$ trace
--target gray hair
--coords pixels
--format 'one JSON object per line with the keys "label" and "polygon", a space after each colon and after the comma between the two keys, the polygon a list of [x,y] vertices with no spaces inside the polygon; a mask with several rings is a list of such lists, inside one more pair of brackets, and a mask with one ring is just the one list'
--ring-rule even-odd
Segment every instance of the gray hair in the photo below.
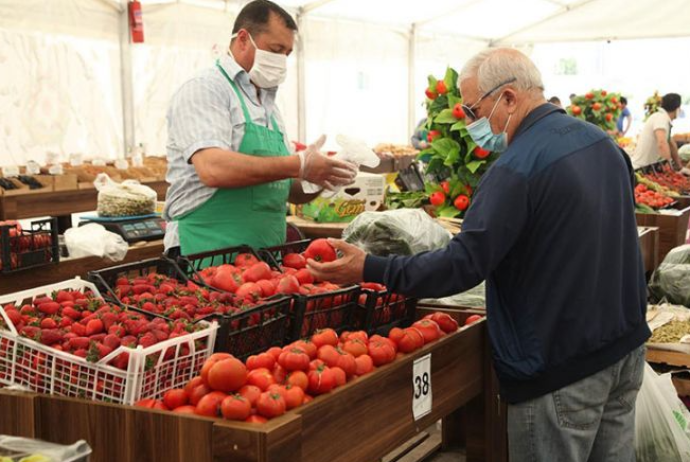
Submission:
{"label": "gray hair", "polygon": [[517,50],[509,48],[494,48],[482,51],[470,59],[463,68],[458,80],[458,84],[471,77],[477,77],[479,90],[483,92],[489,91],[507,80],[513,78],[517,80],[512,84],[516,89],[526,91],[535,89],[544,90],[541,74],[533,62],[524,54]]}

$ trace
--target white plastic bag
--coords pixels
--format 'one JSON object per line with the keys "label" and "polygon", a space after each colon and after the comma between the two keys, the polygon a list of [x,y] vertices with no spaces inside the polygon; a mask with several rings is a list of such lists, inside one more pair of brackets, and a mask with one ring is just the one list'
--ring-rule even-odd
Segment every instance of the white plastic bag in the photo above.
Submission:
{"label": "white plastic bag", "polygon": [[[335,159],[352,163],[358,168],[363,165],[367,167],[374,168],[379,165],[380,159],[372,149],[366,145],[363,141],[343,135],[336,135],[336,141],[341,148],[332,158]],[[322,188],[310,182],[302,181],[302,187],[304,192],[309,194],[317,192]],[[337,188],[329,195],[334,195],[341,188]]]}
{"label": "white plastic bag", "polygon": [[43,458],[38,457],[30,460],[39,460],[49,462],[76,462],[86,460],[92,451],[88,444],[83,439],[69,446],[60,445],[32,439],[0,435],[0,456],[5,451],[10,451],[19,455],[11,457],[21,460],[19,457],[38,456],[43,456]]}
{"label": "white plastic bag", "polygon": [[107,217],[136,216],[153,214],[156,210],[157,194],[152,188],[142,185],[137,180],[126,180],[121,183],[114,182],[106,173],[100,173],[93,182],[98,192],[98,215]]}
{"label": "white plastic bag", "polygon": [[684,405],[677,396],[669,374],[658,376],[649,365],[645,363],[644,379],[636,403],[635,428],[635,445],[637,462],[658,462],[663,461],[690,462],[690,439],[687,434],[690,415]]}
{"label": "white plastic bag", "polygon": [[126,241],[119,235],[106,230],[103,226],[95,223],[91,223],[80,227],[68,229],[64,235],[67,248],[71,257],[78,258],[90,256],[95,256],[115,262],[123,260],[127,253],[129,247]]}

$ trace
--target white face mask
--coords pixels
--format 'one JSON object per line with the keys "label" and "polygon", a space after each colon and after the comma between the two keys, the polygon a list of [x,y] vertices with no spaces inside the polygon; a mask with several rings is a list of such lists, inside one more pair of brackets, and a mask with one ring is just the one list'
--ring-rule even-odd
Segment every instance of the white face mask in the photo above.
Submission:
{"label": "white face mask", "polygon": [[[249,36],[250,40],[255,49],[255,57],[253,66],[248,73],[252,82],[261,88],[267,89],[277,87],[285,81],[287,73],[287,56],[283,54],[270,52],[259,49],[250,34]],[[238,34],[234,34],[231,38],[235,38]]]}

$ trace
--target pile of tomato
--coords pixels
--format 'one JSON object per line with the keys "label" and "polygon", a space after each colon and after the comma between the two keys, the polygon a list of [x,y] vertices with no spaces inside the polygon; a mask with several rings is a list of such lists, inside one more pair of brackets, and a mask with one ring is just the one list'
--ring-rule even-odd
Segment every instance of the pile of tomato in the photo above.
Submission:
{"label": "pile of tomato", "polygon": [[654,208],[662,208],[671,204],[675,201],[671,198],[655,191],[649,189],[643,184],[638,184],[635,188],[635,202],[638,204],[645,205]]}
{"label": "pile of tomato", "polygon": [[[387,337],[376,335],[368,336],[365,331],[343,332],[339,337],[335,330],[329,328],[318,331],[308,339],[294,342],[284,347],[273,347],[262,353],[249,357],[245,363],[227,353],[216,353],[205,363],[199,376],[192,379],[184,388],[170,390],[159,400],[145,399],[135,404],[143,407],[231,420],[261,423],[307,403],[319,395],[326,394],[339,387],[424,346],[458,329],[458,323],[447,314],[438,312],[429,315],[405,329],[393,328]],[[467,324],[477,321],[480,316],[467,318]]]}
{"label": "pile of tomato", "polygon": [[643,175],[650,180],[665,187],[682,194],[690,194],[690,178],[677,172],[669,171],[650,173]]}

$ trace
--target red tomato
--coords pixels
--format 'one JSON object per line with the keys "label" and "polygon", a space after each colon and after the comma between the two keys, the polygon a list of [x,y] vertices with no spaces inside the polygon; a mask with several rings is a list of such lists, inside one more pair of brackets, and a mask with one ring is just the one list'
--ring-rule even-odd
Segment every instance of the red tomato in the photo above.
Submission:
{"label": "red tomato", "polygon": [[475,314],[468,317],[465,321],[464,325],[466,326],[474,323],[483,318],[483,316]]}
{"label": "red tomato", "polygon": [[440,312],[436,312],[429,315],[425,316],[425,319],[430,319],[436,322],[442,330],[446,333],[451,333],[457,331],[458,327],[458,322],[453,318],[449,314]]}
{"label": "red tomato", "polygon": [[469,206],[470,202],[470,199],[465,195],[458,195],[455,199],[454,201],[454,205],[456,209],[462,211],[466,210]]}
{"label": "red tomato", "polygon": [[440,183],[440,184],[445,194],[448,195],[450,194],[450,184],[448,181],[444,181]]}
{"label": "red tomato", "polygon": [[334,388],[337,387],[344,386],[347,381],[347,375],[344,370],[343,370],[339,367],[332,367],[334,368],[330,368],[334,376],[335,380],[335,384]]}
{"label": "red tomato", "polygon": [[436,85],[436,89],[437,93],[441,95],[444,95],[449,92],[448,91],[445,81],[441,80],[439,80]]}
{"label": "red tomato", "polygon": [[183,414],[196,414],[196,410],[195,406],[189,405],[184,405],[173,410],[173,412]]}
{"label": "red tomato", "polygon": [[367,344],[369,340],[368,334],[364,331],[356,331],[352,332],[344,331],[340,337],[340,341],[343,343],[349,340],[359,340],[365,344]]}
{"label": "red tomato", "polygon": [[197,415],[212,417],[217,417],[219,414],[219,410],[221,402],[228,396],[224,393],[219,391],[215,391],[206,395],[197,403],[196,407],[196,411]]}
{"label": "red tomato", "polygon": [[259,387],[252,385],[245,385],[237,392],[244,397],[250,402],[251,406],[255,406],[256,402],[263,391]]}
{"label": "red tomato", "polygon": [[189,401],[189,396],[188,392],[183,389],[173,389],[166,392],[163,396],[163,402],[168,409],[175,409],[182,406],[186,405]]}
{"label": "red tomato", "polygon": [[285,255],[282,262],[283,266],[290,268],[297,269],[297,270],[302,269],[306,267],[306,259],[302,255],[294,253],[290,253]]}
{"label": "red tomato", "polygon": [[149,409],[164,410],[169,410],[161,401],[152,399],[144,399],[135,403],[134,406],[141,407]]}
{"label": "red tomato", "polygon": [[337,254],[333,246],[329,243],[327,239],[316,239],[312,241],[302,255],[308,260],[311,259],[320,262],[331,262],[337,260]]}
{"label": "red tomato", "polygon": [[431,204],[435,206],[439,206],[444,204],[446,200],[446,196],[443,192],[439,191],[436,191],[431,194],[429,198]]}
{"label": "red tomato", "polygon": [[279,364],[288,371],[294,371],[299,370],[306,371],[309,366],[310,358],[302,349],[294,347],[283,351],[278,360]]}
{"label": "red tomato", "polygon": [[372,358],[368,355],[361,355],[355,359],[356,367],[355,375],[361,376],[373,371],[374,367]]}
{"label": "red tomato", "polygon": [[318,347],[313,341],[300,340],[293,342],[290,346],[303,350],[309,357],[311,359],[315,359],[317,354]]}
{"label": "red tomato", "polygon": [[345,352],[349,353],[355,357],[355,358],[368,353],[368,348],[366,344],[360,340],[355,338],[356,339],[349,339],[345,341],[342,348]]}
{"label": "red tomato", "polygon": [[252,406],[249,400],[238,394],[226,397],[221,403],[220,406],[221,414],[225,419],[242,421],[247,419],[251,413]]}
{"label": "red tomato", "polygon": [[245,282],[257,282],[261,280],[270,279],[271,277],[271,268],[267,263],[263,262],[259,262],[254,264],[249,267],[242,273],[242,277]]}
{"label": "red tomato", "polygon": [[437,340],[442,336],[442,332],[439,326],[435,321],[428,319],[423,319],[413,323],[411,327],[417,329],[421,333],[424,338],[424,344],[432,342]]}
{"label": "red tomato", "polygon": [[284,385],[275,384],[271,384],[266,391],[272,393],[276,393],[280,395],[285,399],[287,394],[287,390]]}
{"label": "red tomato", "polygon": [[263,296],[265,298],[275,295],[277,287],[277,285],[274,281],[270,280],[261,280],[256,283],[260,288]]}
{"label": "red tomato", "polygon": [[236,267],[242,268],[246,268],[250,266],[259,262],[259,260],[253,255],[249,253],[239,253],[235,259],[234,263]]}
{"label": "red tomato", "polygon": [[303,405],[307,404],[312,401],[313,401],[314,398],[310,395],[305,394],[304,400],[303,401]]}
{"label": "red tomato", "polygon": [[255,283],[250,282],[242,284],[237,290],[236,294],[240,301],[245,300],[243,301],[256,302],[261,298],[263,293],[261,288],[262,287]]}
{"label": "red tomato", "polygon": [[252,370],[260,368],[273,369],[276,362],[272,354],[266,353],[259,353],[261,354],[249,356],[246,361],[246,366],[248,370]]}
{"label": "red tomato", "polygon": [[288,386],[298,387],[303,389],[305,391],[307,390],[309,381],[307,374],[303,371],[293,371],[288,374],[287,378],[287,382]]}
{"label": "red tomato", "polygon": [[208,373],[207,382],[211,389],[227,392],[234,392],[243,386],[247,380],[247,370],[244,364],[239,360],[235,358],[231,358],[217,361],[211,368]]}
{"label": "red tomato", "polygon": [[253,385],[264,391],[272,384],[276,383],[275,379],[271,372],[267,369],[263,368],[261,368],[250,371],[247,376],[247,385]]}
{"label": "red tomato", "polygon": [[262,424],[267,422],[268,420],[264,417],[257,415],[250,415],[245,421],[245,422],[255,424]]}
{"label": "red tomato", "polygon": [[313,334],[311,339],[313,343],[317,348],[317,349],[325,345],[337,346],[338,342],[338,336],[334,329],[327,328],[319,330],[314,334]]}
{"label": "red tomato", "polygon": [[374,365],[379,366],[392,362],[395,358],[396,354],[395,349],[391,345],[386,342],[380,341],[376,341],[374,342],[370,342],[369,347],[369,355],[372,359]]}
{"label": "red tomato", "polygon": [[214,287],[221,290],[232,293],[235,293],[237,290],[243,283],[242,277],[234,266],[230,265],[221,265],[216,270],[214,274],[210,279],[210,284]]}
{"label": "red tomato", "polygon": [[483,159],[489,156],[490,155],[490,151],[488,151],[478,146],[477,146],[473,152],[473,155],[478,159]]}
{"label": "red tomato", "polygon": [[285,380],[287,375],[287,371],[280,364],[276,364],[272,370],[272,374],[277,384],[281,384],[285,383]]}
{"label": "red tomato", "polygon": [[335,386],[335,375],[327,366],[321,366],[316,369],[311,371],[308,373],[309,381],[309,385],[308,392],[314,395],[322,394],[330,392]]}
{"label": "red tomato", "polygon": [[268,351],[267,349],[267,353],[273,356],[275,361],[277,361],[279,357],[282,352],[282,349],[283,348],[275,346],[277,347],[271,347]]}
{"label": "red tomato", "polygon": [[208,384],[208,373],[215,363],[221,360],[233,358],[233,356],[228,353],[214,353],[207,359],[202,368],[200,375],[204,383]]}
{"label": "red tomato", "polygon": [[397,343],[392,340],[389,338],[378,335],[373,335],[370,340],[371,341],[378,341],[386,343],[390,345],[394,350],[397,353],[398,348]]}
{"label": "red tomato", "polygon": [[294,386],[288,385],[286,389],[286,393],[285,397],[286,407],[289,410],[301,406],[304,400],[305,394],[304,389],[298,386]]}
{"label": "red tomato", "polygon": [[286,410],[286,404],[284,399],[279,393],[263,392],[257,402],[256,408],[259,415],[269,418],[277,417],[284,414]]}
{"label": "red tomato", "polygon": [[212,391],[208,386],[204,384],[200,384],[194,388],[189,392],[189,403],[195,407],[201,399]]}
{"label": "red tomato", "polygon": [[296,277],[291,275],[285,275],[279,280],[276,292],[280,294],[290,295],[298,293],[300,288],[300,284]]}
{"label": "red tomato", "polygon": [[336,367],[338,364],[340,354],[335,347],[329,345],[325,345],[318,349],[317,358],[324,362],[328,367]]}
{"label": "red tomato", "polygon": [[298,281],[300,285],[307,284],[313,284],[315,281],[315,279],[309,270],[305,268],[298,270],[295,274],[295,276]]}
{"label": "red tomato", "polygon": [[406,328],[398,344],[399,351],[403,353],[409,353],[414,351],[420,348],[424,345],[424,338],[421,332],[416,329]]}
{"label": "red tomato", "polygon": [[349,353],[338,349],[340,356],[338,360],[337,367],[343,370],[348,378],[355,375],[356,370],[356,366],[355,357]]}

